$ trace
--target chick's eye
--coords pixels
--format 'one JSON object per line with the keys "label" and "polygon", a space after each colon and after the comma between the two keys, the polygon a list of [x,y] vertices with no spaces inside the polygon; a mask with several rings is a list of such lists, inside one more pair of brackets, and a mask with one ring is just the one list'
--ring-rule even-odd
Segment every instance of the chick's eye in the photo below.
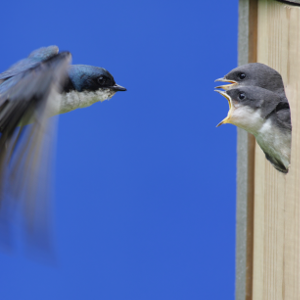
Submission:
{"label": "chick's eye", "polygon": [[242,92],[240,93],[239,94],[239,98],[240,100],[244,100],[246,97],[244,93]]}
{"label": "chick's eye", "polygon": [[240,73],[238,77],[240,78],[238,79],[242,79],[241,80],[245,78],[246,76],[246,74],[244,73]]}
{"label": "chick's eye", "polygon": [[98,81],[100,85],[104,85],[106,82],[106,78],[104,76],[100,76],[98,79]]}

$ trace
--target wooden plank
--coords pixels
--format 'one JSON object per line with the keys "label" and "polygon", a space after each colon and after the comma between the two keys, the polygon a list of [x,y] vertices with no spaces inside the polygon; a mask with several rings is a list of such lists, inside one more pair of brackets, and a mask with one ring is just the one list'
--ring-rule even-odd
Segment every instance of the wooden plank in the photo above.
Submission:
{"label": "wooden plank", "polygon": [[[242,129],[238,128],[238,144],[237,148],[238,152],[237,165],[237,206],[236,243],[236,285],[235,298],[238,300],[248,300],[252,299],[253,260],[253,241],[254,185],[254,160],[255,140],[253,136]],[[239,25],[238,48],[238,64],[241,65],[256,61],[257,50],[256,46],[257,42],[257,0],[239,0]]]}
{"label": "wooden plank", "polygon": [[254,232],[253,299],[258,300],[275,300],[279,299],[292,300],[300,299],[300,166],[300,54],[300,8],[271,0],[260,0],[258,4],[258,33],[257,56],[258,61],[267,64],[280,72],[283,77],[287,96],[291,105],[293,131],[292,136],[292,147],[291,166],[288,174],[284,175],[275,170],[265,158],[259,146],[255,145],[255,183],[254,206]]}

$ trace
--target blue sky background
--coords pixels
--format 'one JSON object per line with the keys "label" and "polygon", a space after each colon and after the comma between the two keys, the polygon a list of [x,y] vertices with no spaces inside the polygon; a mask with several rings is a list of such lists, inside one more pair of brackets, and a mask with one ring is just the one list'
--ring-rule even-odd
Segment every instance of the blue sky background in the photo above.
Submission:
{"label": "blue sky background", "polygon": [[227,115],[228,105],[225,99],[213,91],[215,79],[224,75],[237,65],[238,1],[167,1],[116,0],[104,1],[7,1],[1,4],[1,51],[0,70],[2,71],[37,48],[54,44],[73,53],[73,62],[104,67],[112,73],[117,83],[129,89],[124,93],[117,93],[111,100],[60,116],[56,159],[55,218],[56,244],[58,263],[54,265],[41,263],[31,259],[19,248],[12,254],[0,253],[0,298],[6,300],[101,299],[105,300],[178,299],[234,299],[236,162],[236,128],[230,125],[215,127]]}

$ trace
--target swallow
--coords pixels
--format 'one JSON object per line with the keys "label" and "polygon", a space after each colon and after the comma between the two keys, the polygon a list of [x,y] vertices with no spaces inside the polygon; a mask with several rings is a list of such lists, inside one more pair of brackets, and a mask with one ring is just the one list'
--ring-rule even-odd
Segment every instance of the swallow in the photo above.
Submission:
{"label": "swallow", "polygon": [[279,94],[258,86],[245,86],[235,85],[236,87],[231,87],[225,91],[215,90],[220,94],[226,98],[229,104],[229,109],[227,117],[220,122],[217,126],[228,123],[235,125],[254,135],[258,144],[264,153],[268,161],[279,171],[283,173],[287,173],[290,165],[291,145],[291,129],[292,131],[291,121],[290,108],[287,102],[283,102]]}
{"label": "swallow", "polygon": [[85,65],[70,65],[71,59],[70,52],[60,52],[56,45],[35,50],[26,58],[13,65],[7,70],[0,74],[0,213],[0,226],[6,233],[20,202],[27,230],[32,235],[44,235],[46,225],[49,189],[48,185],[51,172],[51,158],[53,151],[51,146],[55,133],[54,123],[52,116],[66,113],[79,108],[87,107],[95,103],[109,99],[119,91],[126,91],[126,88],[116,84],[113,76],[104,68]]}
{"label": "swallow", "polygon": [[247,86],[255,86],[263,88],[273,92],[281,96],[281,101],[288,102],[285,94],[284,85],[282,78],[279,72],[268,66],[264,64],[260,63],[250,63],[238,67],[232,70],[222,78],[218,79],[214,81],[227,82],[229,83],[226,85],[218,86],[215,88],[227,90],[233,88]]}

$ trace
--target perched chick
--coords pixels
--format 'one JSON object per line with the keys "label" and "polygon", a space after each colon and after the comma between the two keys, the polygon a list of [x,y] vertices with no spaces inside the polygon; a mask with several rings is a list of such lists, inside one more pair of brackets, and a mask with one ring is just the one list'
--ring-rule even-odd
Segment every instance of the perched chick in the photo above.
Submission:
{"label": "perched chick", "polygon": [[217,127],[223,124],[230,123],[242,128],[255,136],[257,142],[265,154],[266,157],[279,172],[287,173],[290,165],[291,141],[291,124],[290,109],[288,103],[282,102],[279,94],[263,88],[255,86],[243,86],[236,88],[231,88],[226,91],[215,90],[227,99],[229,104],[229,111],[227,117],[217,125]]}

